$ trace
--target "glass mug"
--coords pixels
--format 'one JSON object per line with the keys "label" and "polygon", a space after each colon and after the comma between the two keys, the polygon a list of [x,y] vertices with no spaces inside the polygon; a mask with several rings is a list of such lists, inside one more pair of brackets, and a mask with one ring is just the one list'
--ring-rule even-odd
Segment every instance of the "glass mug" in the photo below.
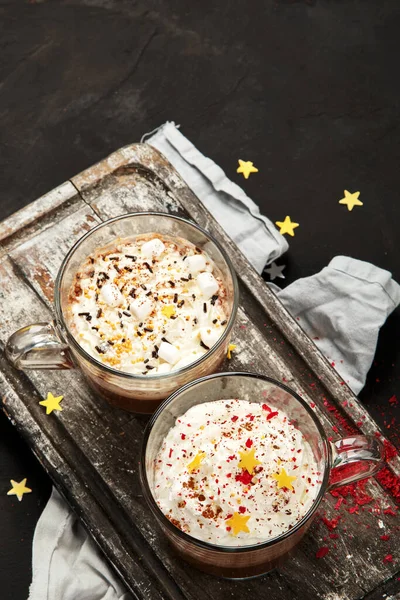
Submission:
{"label": "glass mug", "polygon": [[[157,521],[180,557],[205,572],[228,578],[246,578],[261,575],[280,565],[292,552],[310,526],[317,509],[325,493],[339,486],[372,476],[381,468],[384,459],[383,446],[375,437],[357,435],[330,443],[321,423],[312,410],[300,396],[282,384],[268,377],[250,373],[235,373],[231,372],[211,375],[190,383],[174,393],[163,403],[152,417],[145,431],[140,464],[140,475],[144,495]],[[152,492],[154,484],[154,461],[165,437],[177,418],[188,411],[191,407],[202,403],[234,398],[261,403],[268,402],[283,410],[306,438],[312,449],[321,475],[320,488],[313,504],[303,518],[285,533],[255,545],[241,546],[220,546],[196,539],[173,525],[157,505]]]}
{"label": "glass mug", "polygon": [[[191,380],[215,372],[225,357],[237,311],[239,294],[237,280],[231,261],[218,242],[204,230],[190,221],[163,213],[143,212],[116,217],[98,225],[87,233],[73,246],[64,259],[55,282],[54,299],[56,317],[53,322],[28,325],[12,334],[6,345],[6,355],[16,368],[23,369],[57,369],[80,368],[91,387],[112,404],[120,408],[139,413],[152,413],[167,396]],[[76,273],[87,257],[97,250],[121,239],[148,233],[157,233],[166,238],[183,237],[206,252],[219,270],[226,289],[226,309],[229,315],[227,326],[216,344],[204,355],[189,365],[166,374],[140,375],[125,373],[102,363],[85,351],[76,340],[69,327],[66,316],[70,289]]]}

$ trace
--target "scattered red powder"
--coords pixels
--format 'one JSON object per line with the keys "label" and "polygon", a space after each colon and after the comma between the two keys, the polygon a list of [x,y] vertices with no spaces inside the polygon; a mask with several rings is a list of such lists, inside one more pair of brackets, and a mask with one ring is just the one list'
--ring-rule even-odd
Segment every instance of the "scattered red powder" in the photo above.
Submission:
{"label": "scattered red powder", "polygon": [[386,535],[382,535],[381,534],[380,539],[384,541],[388,541],[390,539],[390,535],[384,534]]}
{"label": "scattered red powder", "polygon": [[392,405],[397,405],[398,401],[396,395],[394,395],[390,398],[389,399],[389,403]]}
{"label": "scattered red powder", "polygon": [[400,478],[394,474],[387,468],[385,466],[376,476],[376,478],[381,484],[393,497],[396,501],[400,502]]}
{"label": "scattered red powder", "polygon": [[385,453],[385,457],[386,461],[390,461],[390,460],[398,455],[396,448],[389,441],[385,439],[383,442],[384,443]]}
{"label": "scattered red powder", "polygon": [[316,553],[316,558],[319,559],[320,559],[326,556],[329,552],[329,548],[325,546],[318,549]]}
{"label": "scattered red powder", "polygon": [[310,406],[313,410],[314,409],[316,405],[313,401],[312,403],[311,401]]}
{"label": "scattered red powder", "polygon": [[324,405],[327,409],[334,417],[338,423],[347,433],[356,434],[358,433],[358,430],[348,422],[347,418],[341,414],[342,413],[324,397]]}
{"label": "scattered red powder", "polygon": [[338,539],[339,537],[339,535],[334,533],[330,533],[329,536],[332,539]]}

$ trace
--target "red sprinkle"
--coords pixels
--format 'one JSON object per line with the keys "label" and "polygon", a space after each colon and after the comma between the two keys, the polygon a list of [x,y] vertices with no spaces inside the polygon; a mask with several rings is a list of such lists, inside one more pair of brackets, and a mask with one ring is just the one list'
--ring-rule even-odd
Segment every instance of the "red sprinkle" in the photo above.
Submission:
{"label": "red sprinkle", "polygon": [[244,513],[246,512],[246,508],[243,506],[239,506],[239,513],[243,514]]}
{"label": "red sprinkle", "polygon": [[252,444],[253,446],[253,441],[249,438],[248,440],[247,438],[246,444],[245,444],[247,448],[251,448]]}
{"label": "red sprinkle", "polygon": [[389,554],[385,556],[383,560],[384,563],[389,563],[393,562],[393,555],[391,554]]}
{"label": "red sprinkle", "polygon": [[320,559],[326,556],[329,552],[329,548],[325,546],[326,547],[321,547],[316,553],[316,558],[319,559]]}
{"label": "red sprinkle", "polygon": [[243,484],[247,485],[251,483],[253,477],[247,470],[243,470],[242,473],[235,476],[235,480],[238,481],[242,482]]}
{"label": "red sprinkle", "polygon": [[172,447],[169,451],[169,458],[171,458],[173,451]]}
{"label": "red sprinkle", "polygon": [[234,416],[230,419],[234,422],[236,422],[237,421],[239,417],[238,416]]}
{"label": "red sprinkle", "polygon": [[316,405],[313,401],[312,403],[311,401],[310,406],[313,410],[314,409]]}
{"label": "red sprinkle", "polygon": [[270,412],[267,416],[267,420],[269,420],[278,415],[278,411],[272,411],[274,412]]}
{"label": "red sprinkle", "polygon": [[391,508],[389,507],[383,511],[383,513],[388,515],[395,516],[398,514]]}
{"label": "red sprinkle", "polygon": [[382,535],[381,534],[380,539],[384,541],[388,541],[390,539],[390,535],[384,534],[386,535]]}
{"label": "red sprinkle", "polygon": [[181,434],[181,438],[182,440],[186,439],[186,435],[182,433]]}
{"label": "red sprinkle", "polygon": [[339,522],[341,517],[340,518],[340,515],[330,520],[325,517],[322,518],[323,523],[325,524],[330,531],[335,530]]}
{"label": "red sprinkle", "polygon": [[398,402],[396,395],[394,395],[390,398],[389,399],[389,403],[393,405],[396,405]]}
{"label": "red sprinkle", "polygon": [[267,412],[272,412],[270,407],[266,404],[265,403],[262,405],[262,409],[265,410],[269,411]]}

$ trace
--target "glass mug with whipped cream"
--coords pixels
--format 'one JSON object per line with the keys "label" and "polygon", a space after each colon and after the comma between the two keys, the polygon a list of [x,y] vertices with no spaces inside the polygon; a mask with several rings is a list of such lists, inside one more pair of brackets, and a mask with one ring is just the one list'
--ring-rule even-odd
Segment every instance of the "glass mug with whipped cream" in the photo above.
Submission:
{"label": "glass mug with whipped cream", "polygon": [[181,557],[203,571],[229,578],[247,578],[263,574],[282,563],[292,552],[310,526],[324,494],[336,487],[373,475],[381,468],[383,461],[383,446],[375,437],[353,436],[330,443],[314,411],[292,390],[268,377],[249,373],[219,373],[191,382],[168,398],[153,416],[146,429],[140,464],[140,476],[145,497],[155,517],[174,548]]}
{"label": "glass mug with whipped cream", "polygon": [[47,369],[80,367],[92,387],[114,405],[133,412],[150,413],[173,391],[194,379],[214,372],[225,358],[238,306],[238,285],[231,261],[217,241],[199,226],[182,218],[160,213],[136,213],[114,218],[93,228],[76,243],[64,259],[56,280],[54,298],[56,317],[54,322],[29,325],[17,331],[9,338],[6,348],[7,356],[16,367],[22,369],[42,368]]}

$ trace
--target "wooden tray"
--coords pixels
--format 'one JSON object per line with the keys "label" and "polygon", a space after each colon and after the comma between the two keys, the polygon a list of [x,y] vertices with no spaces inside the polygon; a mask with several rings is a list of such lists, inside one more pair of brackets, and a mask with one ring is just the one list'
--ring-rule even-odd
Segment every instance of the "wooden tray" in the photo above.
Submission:
{"label": "wooden tray", "polygon": [[[6,360],[2,351],[0,358],[0,390],[3,401],[3,409],[28,442],[57,487],[69,502],[137,599],[199,599],[221,597],[240,600],[270,597],[276,600],[294,598],[341,600],[361,598],[375,590],[369,598],[380,598],[381,591],[396,587],[396,562],[383,562],[390,546],[379,539],[382,533],[395,530],[400,520],[382,510],[394,507],[393,499],[377,481],[371,480],[364,489],[372,498],[351,515],[348,511],[356,500],[349,495],[338,510],[337,499],[328,494],[320,509],[320,515],[331,519],[340,515],[337,540],[329,538],[329,530],[318,516],[294,557],[282,568],[258,579],[233,582],[205,575],[176,559],[143,500],[138,477],[139,448],[146,419],[110,407],[90,391],[77,371],[32,371],[27,374],[14,370]],[[64,255],[81,235],[103,220],[128,212],[155,210],[189,217],[211,232],[226,248],[238,273],[241,296],[241,303],[233,336],[237,349],[232,360],[223,365],[224,370],[248,370],[267,374],[285,382],[313,404],[327,431],[334,438],[349,431],[373,434],[379,429],[367,412],[243,256],[169,163],[148,144],[125,147],[57,188],[0,224],[0,343],[3,351],[6,338],[17,328],[30,322],[47,320],[51,317],[54,279]],[[47,416],[38,401],[49,392],[64,394],[63,411]],[[323,545],[331,549],[325,558],[318,560],[315,553]],[[399,459],[391,460],[391,471],[400,473]]]}

